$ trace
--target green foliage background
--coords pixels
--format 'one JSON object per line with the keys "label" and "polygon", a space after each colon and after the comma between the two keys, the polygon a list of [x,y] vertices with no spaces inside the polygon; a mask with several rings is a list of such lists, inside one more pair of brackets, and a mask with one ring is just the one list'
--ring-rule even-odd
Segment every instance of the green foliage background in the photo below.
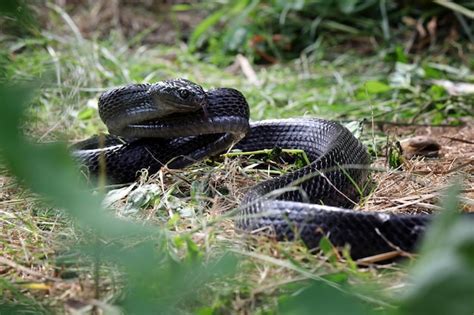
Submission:
{"label": "green foliage background", "polygon": [[[451,22],[458,21],[461,36],[474,42],[474,28],[473,17],[474,3],[470,1],[458,1],[454,4],[449,1],[401,1],[373,0],[363,1],[355,0],[307,1],[255,0],[239,0],[234,1],[210,2],[209,9],[212,13],[196,27],[190,37],[189,45],[192,50],[204,50],[209,61],[218,64],[229,64],[234,53],[241,53],[255,61],[265,63],[290,59],[305,55],[329,53],[337,51],[334,46],[352,42],[357,47],[357,39],[372,37],[377,43],[390,45],[403,39],[404,34],[399,27],[406,16],[425,24],[434,18],[442,24],[445,19]],[[440,38],[447,37],[448,27],[440,27]],[[321,48],[332,46],[333,50],[324,52]],[[371,45],[367,40],[361,46]],[[341,46],[340,51],[344,50],[348,45]]]}

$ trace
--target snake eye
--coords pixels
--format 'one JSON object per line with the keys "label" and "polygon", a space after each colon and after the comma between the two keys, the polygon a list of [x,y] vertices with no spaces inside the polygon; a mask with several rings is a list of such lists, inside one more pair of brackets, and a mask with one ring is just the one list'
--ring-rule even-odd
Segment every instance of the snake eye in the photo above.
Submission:
{"label": "snake eye", "polygon": [[189,91],[185,89],[180,89],[182,90],[178,90],[180,91],[178,92],[181,98],[185,99],[190,95]]}

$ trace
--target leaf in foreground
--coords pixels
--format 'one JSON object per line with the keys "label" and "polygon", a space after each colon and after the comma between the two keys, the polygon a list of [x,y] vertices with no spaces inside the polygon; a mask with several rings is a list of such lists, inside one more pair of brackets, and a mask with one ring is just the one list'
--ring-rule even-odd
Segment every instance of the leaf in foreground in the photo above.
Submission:
{"label": "leaf in foreground", "polygon": [[369,315],[374,313],[368,307],[355,297],[334,288],[333,288],[326,284],[315,280],[311,286],[298,293],[294,296],[283,299],[280,304],[281,314],[298,314],[345,315],[349,314],[354,315]]}
{"label": "leaf in foreground", "polygon": [[474,221],[472,215],[461,215],[457,214],[459,186],[455,185],[449,189],[444,202],[443,211],[435,221],[427,234],[421,251],[421,255],[412,271],[412,278],[413,284],[405,294],[401,309],[403,314],[438,315],[450,314],[469,315],[474,314]]}
{"label": "leaf in foreground", "polygon": [[[221,259],[205,262],[199,258],[183,261],[174,261],[169,255],[165,246],[157,246],[161,243],[166,243],[167,236],[160,232],[157,227],[149,227],[120,220],[103,209],[101,205],[102,200],[101,196],[90,194],[79,174],[65,147],[58,144],[41,145],[33,143],[25,137],[21,131],[23,110],[34,90],[30,87],[0,87],[0,98],[2,102],[0,109],[0,156],[11,172],[26,186],[49,201],[53,206],[66,210],[80,225],[93,233],[89,239],[92,246],[82,246],[82,253],[94,256],[96,261],[106,260],[119,266],[125,273],[124,291],[128,293],[122,300],[122,305],[128,313],[147,314],[155,314],[158,310],[171,312],[188,300],[192,300],[194,304],[185,303],[187,308],[204,303],[191,297],[210,280],[233,271],[237,261],[231,256],[225,256]],[[138,237],[141,241],[137,246],[127,246],[117,243],[117,239],[128,240]],[[10,308],[20,306],[9,303]]]}

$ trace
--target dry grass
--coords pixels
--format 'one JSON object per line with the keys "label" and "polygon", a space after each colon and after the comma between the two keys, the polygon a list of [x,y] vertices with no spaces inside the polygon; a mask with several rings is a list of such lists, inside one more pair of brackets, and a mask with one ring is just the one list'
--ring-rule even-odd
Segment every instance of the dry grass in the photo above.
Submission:
{"label": "dry grass", "polygon": [[[376,271],[380,267],[358,270],[344,262],[330,261],[325,257],[311,253],[299,242],[276,242],[266,237],[254,235],[244,235],[235,231],[231,216],[246,190],[254,184],[271,177],[265,169],[255,169],[255,161],[242,158],[227,158],[217,162],[200,163],[184,170],[172,170],[166,169],[129,187],[122,188],[122,195],[111,204],[117,215],[127,220],[135,220],[161,227],[173,235],[181,235],[189,233],[205,254],[211,256],[225,249],[247,257],[243,262],[234,280],[249,289],[230,293],[231,306],[235,311],[244,313],[266,304],[276,306],[275,296],[283,291],[286,286],[309,279],[320,279],[328,274],[342,272],[350,274],[352,283],[362,282],[369,276],[373,281],[385,284],[393,283],[384,290],[393,295],[405,286],[396,266],[381,267],[393,271],[392,276],[381,277]],[[68,244],[85,236],[75,234],[75,230],[60,213],[43,206],[37,207],[42,202],[21,189],[7,176],[2,176],[0,193],[2,237],[1,248],[0,272],[9,282],[17,284],[34,299],[38,301],[47,300],[48,305],[68,310],[91,309],[93,305],[111,301],[120,291],[120,276],[114,268],[103,267],[98,281],[93,276],[93,271],[82,256],[65,256],[65,263],[58,263],[64,250],[64,239]],[[360,208],[364,211],[393,211],[401,213],[430,213],[437,210],[440,193],[455,178],[464,178],[463,202],[465,210],[472,210],[474,186],[473,172],[474,148],[470,140],[474,135],[474,128],[471,123],[463,127],[449,128],[393,128],[386,131],[388,135],[400,137],[429,134],[437,139],[442,146],[440,159],[429,159],[417,158],[406,161],[400,169],[374,173],[376,187]],[[377,167],[386,167],[385,157],[379,157],[373,164]],[[31,209],[44,209],[44,213],[35,212]],[[290,166],[282,165],[283,171]],[[182,255],[178,250],[175,255]]]}
{"label": "dry grass", "polygon": [[[474,128],[473,123],[470,119],[464,127],[394,127],[384,130],[389,137],[401,139],[414,136],[429,136],[437,141],[441,146],[440,157],[435,159],[420,157],[416,157],[409,160],[405,159],[401,168],[385,172],[375,173],[374,180],[378,183],[377,187],[364,204],[362,209],[369,211],[381,209],[385,211],[393,211],[407,213],[429,213],[440,209],[437,205],[445,187],[457,179],[462,180],[464,187],[462,196],[463,200],[463,207],[465,211],[474,211],[474,162],[474,144],[471,139],[474,139]],[[387,167],[386,157],[380,157],[373,163],[374,167]]]}

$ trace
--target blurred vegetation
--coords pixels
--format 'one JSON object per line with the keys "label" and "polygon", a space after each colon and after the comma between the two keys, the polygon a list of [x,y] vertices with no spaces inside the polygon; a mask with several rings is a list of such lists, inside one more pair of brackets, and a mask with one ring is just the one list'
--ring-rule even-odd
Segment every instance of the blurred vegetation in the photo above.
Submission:
{"label": "blurred vegetation", "polygon": [[[417,260],[410,266],[399,267],[410,275],[402,287],[403,294],[397,294],[370,283],[381,277],[394,277],[390,270],[359,270],[353,261],[339,262],[331,257],[321,264],[310,254],[299,261],[283,249],[281,260],[254,251],[239,253],[221,243],[213,243],[212,250],[193,241],[202,227],[178,232],[170,227],[182,218],[173,217],[160,226],[118,218],[103,206],[104,191],[98,188],[92,194],[77,172],[63,144],[38,144],[25,134],[41,135],[50,140],[88,136],[100,130],[96,108],[89,105],[104,88],[129,82],[153,81],[168,77],[185,76],[209,86],[229,84],[243,91],[252,105],[252,118],[300,116],[306,112],[330,118],[349,119],[368,117],[393,121],[458,124],[472,114],[473,97],[449,95],[445,89],[428,81],[433,79],[474,80],[463,59],[448,66],[450,58],[425,57],[412,62],[413,53],[422,53],[423,49],[433,50],[450,38],[463,45],[472,39],[472,1],[460,1],[454,7],[447,1],[425,2],[415,7],[407,1],[282,1],[237,1],[203,2],[199,7],[211,12],[190,34],[181,34],[192,49],[160,47],[149,50],[139,46],[142,33],[124,42],[114,38],[85,40],[74,28],[66,35],[38,30],[33,18],[38,12],[38,6],[29,11],[20,1],[2,1],[0,9],[7,13],[2,23],[13,31],[2,35],[0,57],[0,155],[2,164],[17,180],[20,199],[25,194],[39,197],[25,209],[35,216],[50,216],[50,220],[70,220],[81,236],[75,239],[68,235],[53,254],[55,267],[62,270],[61,277],[73,277],[76,272],[86,273],[95,282],[95,308],[109,314],[127,313],[134,314],[226,314],[242,306],[234,305],[246,298],[253,300],[248,309],[265,314],[472,314],[474,310],[474,236],[471,223],[457,215],[460,187],[455,185],[447,193],[443,205],[445,212],[432,228]],[[0,313],[55,313],[59,310],[19,279],[3,278],[0,282]],[[218,67],[232,62],[238,51],[258,63],[288,62],[262,71],[259,75],[267,84],[261,87],[253,87]],[[254,283],[259,280],[248,275],[256,272],[267,273],[269,268],[257,264],[251,255],[270,261],[280,269],[289,270],[302,278],[277,280],[270,297],[254,297]],[[407,16],[426,27],[434,18],[437,22],[436,42],[429,41],[407,50],[401,43],[414,28]],[[327,48],[337,44],[341,50],[360,38],[360,47],[356,44],[351,52],[326,61],[323,54],[338,52]],[[67,13],[51,2],[47,4],[53,18],[67,20]],[[364,37],[375,38],[375,56],[360,56],[368,52],[362,47],[371,41]],[[26,221],[27,228],[42,230],[44,221]],[[173,4],[168,10],[191,10],[188,4]],[[139,201],[138,209],[143,209],[156,195]],[[67,130],[48,135],[52,124]],[[52,215],[51,207],[62,209],[59,217]],[[198,194],[200,181],[195,181],[192,193]],[[298,58],[308,54],[310,66]],[[41,265],[47,259],[43,257],[33,263]]]}
{"label": "blurred vegetation", "polygon": [[422,53],[426,50],[433,50],[447,43],[459,40],[474,42],[474,3],[470,1],[457,1],[455,5],[449,1],[395,1],[377,0],[361,1],[357,0],[307,1],[253,0],[240,0],[238,1],[219,1],[209,6],[212,13],[196,27],[189,40],[190,49],[198,49],[209,54],[209,60],[218,64],[230,63],[234,53],[241,53],[259,63],[273,63],[316,53],[321,54],[328,46],[330,53],[344,50],[350,47],[365,53],[375,51],[384,45],[393,49],[404,46],[405,52]]}
{"label": "blurred vegetation", "polygon": [[403,45],[406,53],[410,52],[421,53],[427,50],[433,50],[443,44],[451,41],[464,40],[474,42],[474,2],[468,0],[452,2],[448,1],[407,1],[373,0],[366,1],[352,0],[310,1],[252,0],[214,2],[210,9],[212,13],[196,27],[189,40],[190,49],[198,49],[208,53],[210,61],[219,64],[230,63],[235,53],[241,53],[259,63],[271,63],[296,58],[303,54],[320,53],[320,47],[331,47],[331,53],[340,52],[347,48],[364,52],[370,52],[385,46],[395,49]]}

